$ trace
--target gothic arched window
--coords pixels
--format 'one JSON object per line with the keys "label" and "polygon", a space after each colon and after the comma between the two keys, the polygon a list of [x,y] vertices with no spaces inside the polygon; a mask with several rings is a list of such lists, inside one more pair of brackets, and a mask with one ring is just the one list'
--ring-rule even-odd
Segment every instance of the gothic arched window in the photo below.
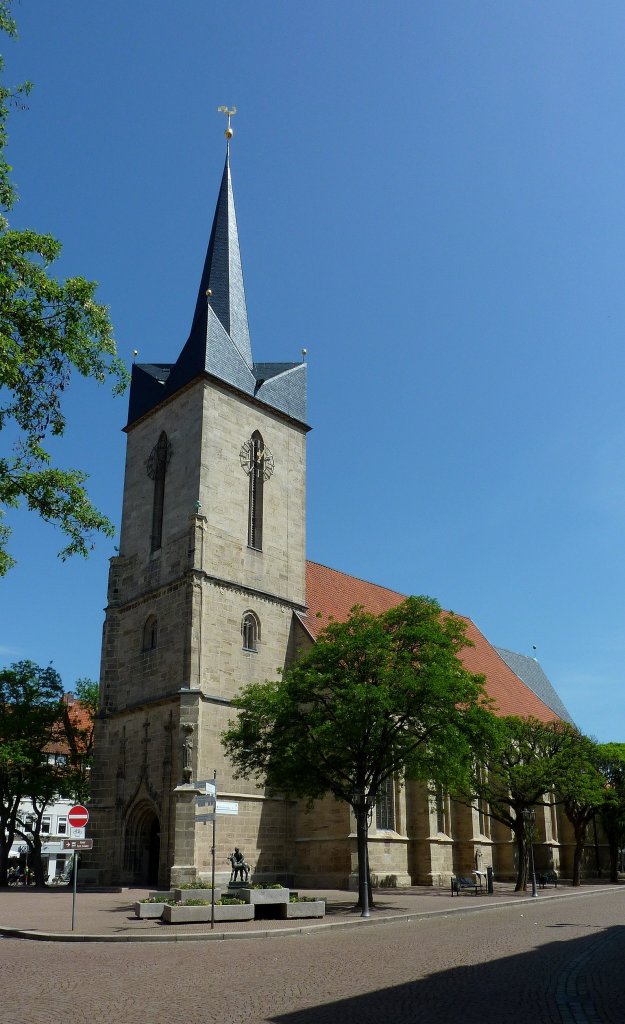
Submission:
{"label": "gothic arched window", "polygon": [[155,615],[150,615],[144,624],[143,635],[143,643],[142,647],[143,651],[148,651],[153,650],[157,647],[158,631],[158,622]]}
{"label": "gothic arched window", "polygon": [[394,782],[392,777],[388,777],[379,785],[376,801],[376,828],[383,830],[395,830],[394,786]]}
{"label": "gothic arched window", "polygon": [[251,469],[249,476],[248,536],[248,546],[262,551],[263,507],[263,501],[265,449],[261,434],[256,430],[252,435],[250,455]]}
{"label": "gothic arched window", "polygon": [[260,623],[254,612],[246,612],[243,617],[241,627],[243,643],[243,649],[249,651],[257,652],[257,647],[260,636]]}
{"label": "gothic arched window", "polygon": [[171,448],[166,434],[163,430],[147,461],[147,473],[154,482],[151,540],[151,552],[161,549],[162,536],[166,470],[171,454]]}

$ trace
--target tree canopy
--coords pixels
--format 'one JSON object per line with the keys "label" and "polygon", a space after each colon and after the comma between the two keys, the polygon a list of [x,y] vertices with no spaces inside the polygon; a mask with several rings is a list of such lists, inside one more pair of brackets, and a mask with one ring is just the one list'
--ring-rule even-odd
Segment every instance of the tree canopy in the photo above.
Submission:
{"label": "tree canopy", "polygon": [[475,765],[475,775],[472,785],[472,796],[482,801],[488,814],[508,827],[514,835],[517,847],[518,863],[516,890],[524,890],[527,880],[528,819],[533,807],[547,804],[545,797],[565,774],[569,757],[579,735],[575,729],[567,723],[560,721],[545,723],[532,718],[505,716],[495,719],[481,758]]}
{"label": "tree canopy", "polygon": [[59,795],[83,802],[89,795],[89,777],[93,740],[93,718],[97,709],[97,684],[85,678],[76,683],[77,701],[71,702],[65,699],[60,675],[50,666],[43,668],[30,661],[22,661],[0,670],[0,885],[5,885],[9,854],[16,837],[27,844],[37,883],[45,882],[41,857],[43,816],[49,806]]}
{"label": "tree canopy", "polygon": [[[113,525],[90,502],[85,487],[87,476],[82,470],[55,466],[47,446],[50,438],[64,435],[66,424],[62,401],[73,372],[101,383],[112,378],[116,393],[126,389],[127,370],[117,356],[108,310],[94,300],[96,284],[77,276],[60,282],[50,272],[51,265],[60,257],[61,244],[51,236],[30,230],[11,230],[7,216],[18,199],[6,153],[9,107],[21,104],[30,90],[30,82],[12,88],[0,81],[0,430],[11,434],[11,441],[0,457],[0,514],[23,503],[46,521],[60,528],[68,540],[59,555],[87,554],[97,531],[113,536]],[[6,523],[0,520],[0,576],[15,563],[8,551],[10,531]],[[9,0],[0,0],[0,30],[10,37],[17,34]],[[5,63],[0,56],[0,75]]]}
{"label": "tree canopy", "polygon": [[482,677],[466,671],[458,656],[469,643],[462,620],[443,612],[436,601],[423,597],[412,597],[378,617],[354,607],[346,623],[330,622],[313,646],[279,680],[250,684],[233,703],[240,715],[221,738],[238,774],[257,777],[273,788],[293,796],[315,799],[327,794],[350,804],[356,813],[359,837],[359,864],[362,895],[366,817],[384,780],[395,774],[436,781],[452,788],[466,783],[475,751],[490,723]]}
{"label": "tree canopy", "polygon": [[601,817],[608,841],[610,854],[610,870],[611,880],[616,883],[618,879],[618,853],[625,845],[625,743],[605,743],[598,746],[600,766],[606,781],[606,795],[601,810]]}
{"label": "tree canopy", "polygon": [[22,661],[0,671],[0,885],[5,884],[9,852],[22,823],[19,818],[20,802],[24,799],[52,799],[54,787],[48,786],[50,774],[44,764],[44,750],[53,740],[59,717],[59,708],[63,693],[60,675],[50,666],[43,668],[30,661]]}

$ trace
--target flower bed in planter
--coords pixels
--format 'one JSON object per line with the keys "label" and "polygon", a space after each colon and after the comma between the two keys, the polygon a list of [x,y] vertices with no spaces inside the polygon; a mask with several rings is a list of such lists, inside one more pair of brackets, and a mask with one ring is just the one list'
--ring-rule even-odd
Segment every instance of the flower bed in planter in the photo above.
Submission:
{"label": "flower bed in planter", "polygon": [[[209,887],[194,887],[192,888],[175,888],[173,894],[173,898],[177,902],[184,902],[197,899],[206,900],[211,903],[212,889]],[[215,886],[215,901],[221,898],[223,892],[222,888]]]}
{"label": "flower bed in planter", "polygon": [[[165,905],[163,916],[164,922],[172,924],[183,923],[211,923],[211,902],[201,905],[187,904]],[[228,904],[224,905],[216,904],[214,921],[241,921],[254,919],[254,906],[245,904]]]}
{"label": "flower bed in planter", "polygon": [[236,890],[237,896],[252,905],[283,904],[289,902],[289,889],[281,886],[280,887],[256,888],[240,888]]}
{"label": "flower bed in planter", "polygon": [[294,900],[280,906],[280,916],[284,919],[311,918],[321,918],[325,916],[325,900]]}

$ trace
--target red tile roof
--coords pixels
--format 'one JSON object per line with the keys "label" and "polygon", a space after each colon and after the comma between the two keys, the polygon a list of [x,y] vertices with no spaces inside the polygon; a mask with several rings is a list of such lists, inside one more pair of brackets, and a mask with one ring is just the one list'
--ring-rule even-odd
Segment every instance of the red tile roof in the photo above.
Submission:
{"label": "red tile roof", "polygon": [[[405,600],[405,595],[356,578],[313,562],[307,561],[307,594],[308,614],[299,616],[300,620],[314,640],[331,618],[339,622],[347,619],[353,606],[360,605],[373,614],[381,614]],[[500,715],[518,715],[524,717],[534,717],[545,722],[558,720],[558,716],[539,699],[515,674],[470,619],[464,616],[458,616],[467,626],[466,634],[475,646],[464,649],[461,659],[466,668],[472,672],[484,674],[486,680],[485,689],[495,703],[496,712]]]}

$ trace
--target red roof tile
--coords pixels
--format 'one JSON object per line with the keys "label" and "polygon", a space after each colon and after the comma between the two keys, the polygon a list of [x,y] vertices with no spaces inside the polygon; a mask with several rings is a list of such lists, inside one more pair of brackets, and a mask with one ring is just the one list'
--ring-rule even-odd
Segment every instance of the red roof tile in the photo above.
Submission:
{"label": "red roof tile", "polygon": [[[300,620],[314,640],[329,620],[345,621],[354,605],[361,605],[368,611],[377,615],[395,606],[405,599],[405,595],[356,578],[313,562],[307,561],[307,594],[308,614],[299,616]],[[558,720],[558,716],[541,701],[515,674],[470,619],[464,616],[458,616],[467,626],[466,634],[475,646],[464,649],[461,659],[466,668],[472,672],[484,674],[486,681],[486,691],[495,703],[496,712],[500,715],[518,715],[524,717],[534,717],[545,722]]]}

